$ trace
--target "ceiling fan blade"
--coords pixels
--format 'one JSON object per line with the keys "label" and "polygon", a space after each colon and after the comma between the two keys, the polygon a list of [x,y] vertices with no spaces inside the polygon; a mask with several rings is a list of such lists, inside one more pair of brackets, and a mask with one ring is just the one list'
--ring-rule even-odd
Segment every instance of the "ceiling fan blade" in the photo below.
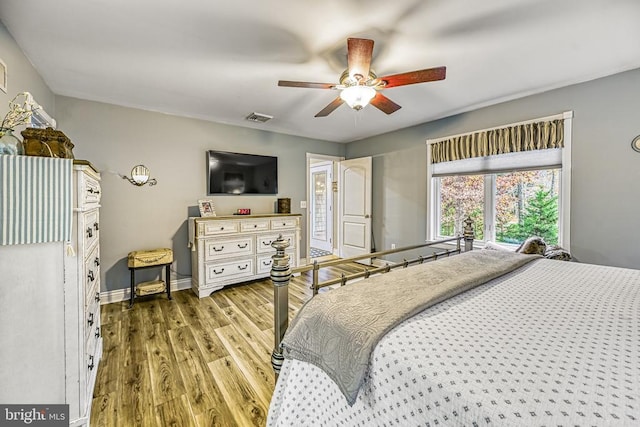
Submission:
{"label": "ceiling fan blade", "polygon": [[442,67],[439,67],[403,73],[379,78],[379,80],[386,82],[384,88],[388,88],[413,84],[434,81],[446,79],[446,67]]}
{"label": "ceiling fan blade", "polygon": [[327,116],[345,102],[339,96],[335,99],[322,110],[315,115],[315,117],[325,117]]}
{"label": "ceiling fan blade", "polygon": [[374,98],[369,103],[382,111],[387,114],[391,114],[398,110],[402,107],[392,101],[387,97],[382,94],[383,93],[378,92]]}
{"label": "ceiling fan blade", "polygon": [[349,76],[353,78],[355,76],[358,81],[361,78],[368,79],[370,68],[371,57],[372,57],[374,41],[369,39],[351,38],[347,39],[348,59],[348,64]]}
{"label": "ceiling fan blade", "polygon": [[291,87],[307,88],[328,89],[334,89],[337,84],[321,83],[304,82],[290,81],[286,81],[280,80],[278,82],[278,86]]}

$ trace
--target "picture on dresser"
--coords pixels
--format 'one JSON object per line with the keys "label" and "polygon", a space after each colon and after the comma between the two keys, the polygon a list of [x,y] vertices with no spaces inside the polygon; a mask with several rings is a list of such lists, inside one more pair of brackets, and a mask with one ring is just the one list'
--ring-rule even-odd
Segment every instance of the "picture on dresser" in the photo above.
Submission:
{"label": "picture on dresser", "polygon": [[198,202],[200,214],[201,217],[211,217],[216,216],[215,207],[214,209],[213,201],[209,199],[202,199],[198,201]]}

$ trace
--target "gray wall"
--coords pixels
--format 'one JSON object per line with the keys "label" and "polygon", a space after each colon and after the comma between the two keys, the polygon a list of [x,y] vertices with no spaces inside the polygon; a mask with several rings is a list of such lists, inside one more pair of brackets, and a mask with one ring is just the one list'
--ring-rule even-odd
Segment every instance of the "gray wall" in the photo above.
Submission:
{"label": "gray wall", "polygon": [[[345,145],[284,135],[257,129],[268,125],[256,125],[256,129],[249,129],[60,96],[56,96],[56,117],[60,127],[75,145],[74,154],[76,158],[88,160],[102,172],[101,233],[102,291],[126,288],[129,284],[129,275],[126,262],[128,251],[168,246],[174,250],[174,277],[183,278],[191,275],[190,253],[187,247],[187,216],[199,216],[196,200],[206,198],[206,150],[211,149],[277,156],[279,163],[279,192],[277,196],[212,196],[217,214],[232,214],[238,208],[250,208],[253,213],[274,213],[277,197],[291,197],[292,213],[306,213],[299,209],[300,201],[306,198],[305,164],[307,152],[340,156],[344,155]],[[118,174],[130,176],[131,168],[137,164],[145,164],[149,169],[152,177],[157,179],[158,185],[137,187],[122,179]],[[306,246],[304,238],[305,220],[303,216],[302,257]],[[147,275],[155,274],[148,270]],[[140,276],[144,279],[144,270]]]}
{"label": "gray wall", "polygon": [[[55,96],[29,61],[18,46],[13,38],[2,23],[0,23],[0,57],[7,66],[8,76],[7,92],[6,94],[0,90],[0,121],[5,116],[9,108],[9,103],[18,93],[27,91],[31,93],[39,104],[51,115],[55,116]],[[22,139],[19,132],[25,127],[17,128],[16,136]]]}
{"label": "gray wall", "polygon": [[572,145],[571,251],[580,261],[593,263],[636,268],[640,267],[640,250],[638,244],[640,237],[636,211],[640,206],[640,155],[630,149],[630,142],[640,131],[640,70],[635,70],[604,78],[563,88],[408,128],[387,134],[348,144],[346,154],[350,158],[373,155],[373,228],[378,250],[389,249],[391,244],[406,245],[418,243],[426,237],[426,140],[555,114],[570,110],[574,110]]}

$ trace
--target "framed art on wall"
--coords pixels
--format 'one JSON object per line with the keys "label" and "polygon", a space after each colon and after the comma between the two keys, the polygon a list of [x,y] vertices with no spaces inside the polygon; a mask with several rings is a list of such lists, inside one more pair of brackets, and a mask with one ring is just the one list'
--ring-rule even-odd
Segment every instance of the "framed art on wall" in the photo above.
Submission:
{"label": "framed art on wall", "polygon": [[214,209],[213,201],[210,199],[202,199],[198,201],[199,209],[201,217],[207,217],[216,216],[215,207]]}
{"label": "framed art on wall", "polygon": [[5,93],[7,93],[7,69],[6,65],[2,59],[0,59],[0,90],[4,92]]}

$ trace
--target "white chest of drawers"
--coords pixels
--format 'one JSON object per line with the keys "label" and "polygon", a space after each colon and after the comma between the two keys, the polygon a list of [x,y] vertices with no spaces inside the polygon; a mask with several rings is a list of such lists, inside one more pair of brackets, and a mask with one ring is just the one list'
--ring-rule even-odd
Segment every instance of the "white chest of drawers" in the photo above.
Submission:
{"label": "white chest of drawers", "polygon": [[[99,211],[101,191],[100,176],[87,162],[75,161],[64,181],[72,183],[71,241],[0,246],[0,270],[3,278],[0,284],[0,336],[4,345],[0,355],[0,402],[20,404],[69,404],[70,426],[88,426],[95,381],[102,350],[99,297],[100,285]],[[60,203],[53,190],[50,201]],[[29,161],[24,170],[29,171]]]}
{"label": "white chest of drawers", "polygon": [[299,251],[300,231],[300,214],[266,214],[264,215],[204,217],[190,218],[192,226],[190,229],[193,235],[189,237],[192,246],[192,290],[201,298],[205,297],[227,285],[268,277],[271,269],[271,256],[276,253],[271,244],[280,234],[291,243],[287,251],[290,257],[290,263],[292,267],[298,266],[300,261]]}

